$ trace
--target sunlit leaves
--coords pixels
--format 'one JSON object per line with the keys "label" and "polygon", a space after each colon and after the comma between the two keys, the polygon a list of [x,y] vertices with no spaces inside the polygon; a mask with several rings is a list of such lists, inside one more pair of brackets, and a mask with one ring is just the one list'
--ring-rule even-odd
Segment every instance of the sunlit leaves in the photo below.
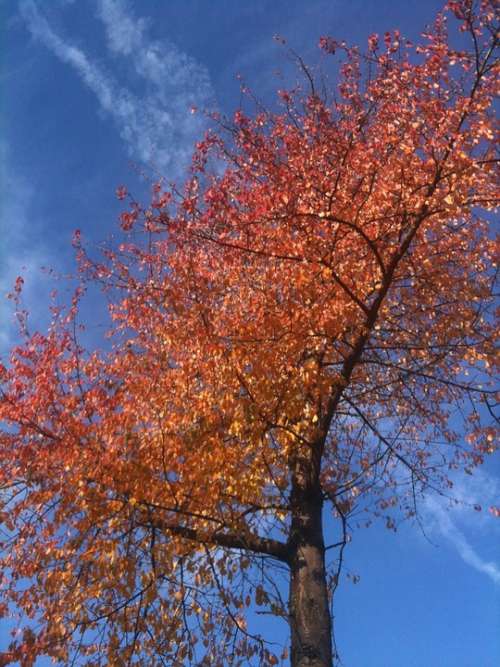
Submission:
{"label": "sunlit leaves", "polygon": [[[79,233],[75,239],[82,282],[102,285],[110,302],[110,350],[85,352],[77,340],[80,288],[66,311],[56,310],[48,333],[29,335],[0,370],[2,549],[2,598],[30,619],[30,628],[13,642],[12,655],[29,661],[46,653],[65,665],[76,652],[82,664],[205,665],[277,665],[280,655],[251,632],[252,606],[287,618],[279,584],[268,569],[271,557],[285,575],[291,512],[290,489],[292,474],[305,485],[317,483],[334,516],[352,524],[369,510],[395,528],[394,509],[415,516],[419,492],[429,487],[450,490],[449,471],[462,466],[468,473],[494,451],[496,432],[487,420],[494,412],[495,322],[492,307],[497,249],[486,212],[498,204],[498,178],[492,101],[499,78],[494,58],[493,3],[483,2],[477,17],[467,1],[448,3],[477,47],[469,52],[450,48],[442,15],[416,50],[396,32],[370,37],[367,54],[326,37],[321,43],[325,58],[341,58],[339,96],[319,95],[307,75],[307,90],[280,91],[280,112],[245,113],[243,109],[198,144],[190,177],[182,191],[155,184],[150,208],[143,209],[121,185],[115,194],[129,206],[120,216],[124,237],[97,262],[85,253]],[[19,303],[23,279],[17,280],[12,298]]]}

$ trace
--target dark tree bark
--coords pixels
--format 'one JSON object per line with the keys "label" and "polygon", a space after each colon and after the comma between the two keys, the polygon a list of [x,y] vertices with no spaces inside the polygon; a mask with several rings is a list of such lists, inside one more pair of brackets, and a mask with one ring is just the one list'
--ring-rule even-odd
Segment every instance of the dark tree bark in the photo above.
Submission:
{"label": "dark tree bark", "polygon": [[331,667],[333,663],[332,648],[332,627],[327,588],[325,560],[325,549],[322,525],[322,513],[323,501],[319,482],[312,484],[304,483],[303,479],[294,477],[291,499],[292,503],[292,521],[289,545],[290,583],[289,596],[289,605],[291,640],[291,667]]}

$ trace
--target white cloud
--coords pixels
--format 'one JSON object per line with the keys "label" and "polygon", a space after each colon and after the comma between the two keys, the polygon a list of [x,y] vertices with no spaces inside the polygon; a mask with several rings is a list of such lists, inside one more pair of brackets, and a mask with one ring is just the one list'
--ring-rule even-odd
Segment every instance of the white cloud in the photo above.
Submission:
{"label": "white cloud", "polygon": [[31,33],[56,55],[60,60],[73,68],[85,84],[95,95],[102,111],[113,119],[131,157],[159,170],[164,175],[174,179],[182,176],[190,159],[194,143],[204,130],[205,122],[203,116],[190,114],[191,107],[207,107],[212,101],[213,93],[208,74],[205,68],[171,44],[152,40],[148,34],[147,23],[129,14],[125,4],[119,0],[100,0],[98,7],[98,16],[105,28],[109,56],[125,58],[142,82],[143,93],[135,94],[126,83],[121,85],[116,76],[80,48],[55,31],[34,0],[24,0],[19,7]]}
{"label": "white cloud", "polygon": [[[471,534],[475,531],[485,532],[490,535],[500,530],[499,520],[489,515],[488,507],[497,503],[500,496],[500,481],[479,468],[473,476],[461,475],[455,482],[452,494],[458,503],[453,503],[451,507],[446,504],[441,497],[435,494],[428,495],[424,504],[424,522],[435,536],[441,535],[454,547],[463,561],[478,571],[488,576],[495,584],[500,586],[500,564],[483,558],[472,545],[466,534]],[[474,510],[474,506],[481,508],[481,512]]]}
{"label": "white cloud", "polygon": [[125,6],[120,0],[100,0],[98,7],[98,14],[105,26],[110,50],[118,54],[127,55],[137,53],[139,48],[144,45],[144,34],[147,28],[147,25],[144,19],[134,20],[127,14]]}
{"label": "white cloud", "polygon": [[7,294],[12,291],[15,280],[20,275],[24,277],[23,306],[30,312],[30,323],[37,325],[48,316],[48,312],[46,308],[48,293],[53,284],[44,277],[41,268],[55,263],[47,248],[39,244],[35,246],[31,240],[34,235],[29,231],[35,228],[35,223],[30,214],[30,210],[34,197],[34,191],[30,184],[17,173],[11,162],[6,143],[2,142],[0,146],[1,183],[0,234],[2,241],[0,248],[0,356],[4,356],[19,338],[12,302],[7,299]]}

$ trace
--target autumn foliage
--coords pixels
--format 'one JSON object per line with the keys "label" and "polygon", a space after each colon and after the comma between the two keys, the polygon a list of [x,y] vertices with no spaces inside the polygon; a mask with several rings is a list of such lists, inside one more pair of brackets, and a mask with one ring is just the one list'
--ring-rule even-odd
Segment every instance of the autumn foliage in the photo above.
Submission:
{"label": "autumn foliage", "polygon": [[[452,495],[453,469],[470,471],[494,450],[493,410],[495,245],[490,214],[498,200],[498,165],[492,104],[499,82],[495,1],[451,1],[416,48],[395,32],[370,37],[366,53],[326,37],[320,41],[324,70],[341,60],[336,88],[297,59],[305,84],[279,94],[279,110],[238,111],[230,122],[223,118],[197,147],[190,175],[182,191],[156,183],[150,208],[142,208],[123,187],[117,194],[130,205],[122,215],[123,236],[96,261],[76,237],[81,283],[68,310],[56,309],[49,332],[27,335],[0,369],[2,568],[1,613],[21,611],[23,625],[4,660],[30,665],[43,653],[64,664],[112,665],[288,665],[287,654],[253,633],[255,610],[281,616],[290,625],[292,665],[324,666],[333,663],[330,605],[346,540],[357,522],[381,516],[390,528],[396,515],[416,516],[420,495],[430,487]],[[101,284],[110,302],[110,344],[102,350],[84,350],[79,340],[79,303],[89,283]],[[446,27],[457,19],[461,32],[450,47]],[[330,515],[331,534],[323,535],[322,512]]]}

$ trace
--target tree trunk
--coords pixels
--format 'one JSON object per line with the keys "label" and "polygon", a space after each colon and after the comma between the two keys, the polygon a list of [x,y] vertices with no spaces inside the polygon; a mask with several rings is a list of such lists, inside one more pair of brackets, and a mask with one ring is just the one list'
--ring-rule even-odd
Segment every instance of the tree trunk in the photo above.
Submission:
{"label": "tree trunk", "polygon": [[332,626],[327,591],[324,542],[322,524],[322,501],[319,489],[315,491],[301,489],[296,486],[292,493],[292,501],[293,513],[290,538],[290,584],[289,603],[291,642],[291,667],[332,667]]}

